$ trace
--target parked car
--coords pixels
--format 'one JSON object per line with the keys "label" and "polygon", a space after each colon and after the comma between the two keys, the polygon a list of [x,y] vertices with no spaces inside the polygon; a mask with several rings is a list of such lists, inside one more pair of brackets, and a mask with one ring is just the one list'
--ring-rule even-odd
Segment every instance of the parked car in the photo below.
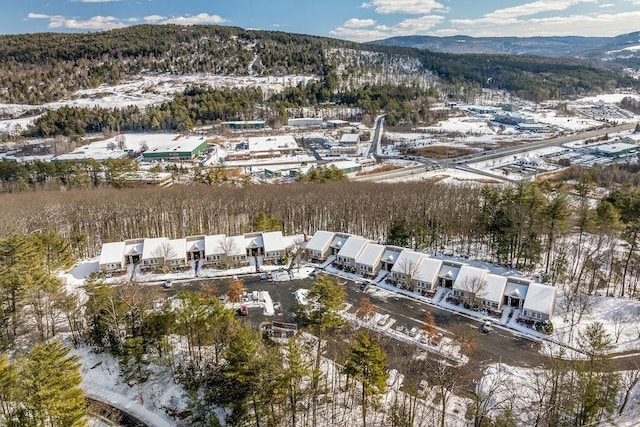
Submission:
{"label": "parked car", "polygon": [[269,277],[267,273],[262,273],[260,276],[260,280],[262,281],[266,281],[270,278]]}
{"label": "parked car", "polygon": [[482,332],[487,333],[491,331],[492,329],[492,323],[490,320],[486,320],[481,327]]}
{"label": "parked car", "polygon": [[167,279],[162,283],[162,287],[165,288],[171,288],[172,286],[172,279]]}

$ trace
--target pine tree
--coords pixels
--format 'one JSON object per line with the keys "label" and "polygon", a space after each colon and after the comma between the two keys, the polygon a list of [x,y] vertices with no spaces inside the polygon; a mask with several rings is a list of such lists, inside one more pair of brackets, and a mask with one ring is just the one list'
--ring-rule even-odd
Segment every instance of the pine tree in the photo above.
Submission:
{"label": "pine tree", "polygon": [[355,337],[355,342],[349,347],[349,351],[343,371],[347,375],[360,383],[361,391],[362,417],[362,426],[367,427],[366,419],[368,406],[376,401],[377,396],[383,393],[386,388],[386,382],[388,378],[388,373],[386,369],[386,356],[377,339],[371,337],[365,332],[358,332]]}
{"label": "pine tree", "polygon": [[69,350],[56,341],[50,341],[33,347],[30,351],[18,361],[18,377],[19,399],[23,404],[26,417],[29,421],[29,425],[39,426],[66,427],[76,427],[85,425],[86,403],[80,384],[82,380],[79,370],[80,366],[77,356],[69,356]]}

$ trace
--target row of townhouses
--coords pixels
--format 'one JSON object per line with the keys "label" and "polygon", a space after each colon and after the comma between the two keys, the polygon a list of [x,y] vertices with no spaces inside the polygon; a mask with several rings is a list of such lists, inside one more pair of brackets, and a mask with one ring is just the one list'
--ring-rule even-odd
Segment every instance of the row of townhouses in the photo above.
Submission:
{"label": "row of townhouses", "polygon": [[114,273],[125,272],[130,265],[139,265],[142,271],[151,271],[163,266],[176,270],[189,268],[193,260],[201,266],[222,267],[227,268],[251,265],[274,264],[283,261],[296,244],[301,246],[310,262],[331,263],[334,267],[369,278],[375,278],[383,274],[387,282],[402,288],[427,296],[434,296],[438,287],[451,289],[450,298],[455,301],[465,303],[474,308],[481,308],[494,313],[501,313],[506,307],[520,310],[520,317],[533,321],[548,320],[552,316],[555,304],[556,287],[537,283],[526,278],[497,275],[488,270],[456,261],[433,258],[425,254],[395,246],[383,245],[356,235],[318,230],[311,238],[299,235],[283,236],[281,232],[264,232],[248,233],[240,236],[210,235],[193,236],[180,239],[155,238],[137,239],[103,244],[99,262],[100,271]]}
{"label": "row of townhouses", "polygon": [[556,287],[537,283],[523,277],[510,277],[494,274],[487,270],[459,262],[432,258],[425,254],[398,247],[381,245],[361,237],[348,234],[317,231],[306,244],[305,248],[311,261],[320,262],[331,260],[335,267],[370,278],[377,277],[382,270],[386,275],[386,281],[399,287],[428,296],[434,296],[438,287],[450,288],[452,300],[469,304],[472,308],[480,308],[500,314],[505,307],[520,309],[520,316],[526,320],[537,321],[549,320],[553,313],[556,296]]}
{"label": "row of townhouses", "polygon": [[178,239],[158,238],[143,238],[103,244],[98,266],[102,272],[117,273],[125,272],[130,265],[140,266],[141,271],[150,271],[161,267],[168,267],[173,270],[178,270],[190,268],[190,261],[199,261],[199,266],[223,267],[227,268],[250,265],[253,258],[253,265],[278,263],[286,258],[287,253],[302,236],[283,236],[281,231],[249,233],[237,236],[226,236],[225,234],[192,236]]}

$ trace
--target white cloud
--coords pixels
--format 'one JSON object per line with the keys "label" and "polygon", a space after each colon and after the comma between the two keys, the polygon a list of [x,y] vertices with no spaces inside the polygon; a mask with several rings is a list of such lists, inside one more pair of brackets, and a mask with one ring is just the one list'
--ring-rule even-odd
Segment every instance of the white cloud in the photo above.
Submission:
{"label": "white cloud", "polygon": [[368,21],[373,20],[363,20],[351,19],[345,22],[342,26],[335,29],[330,32],[332,35],[354,41],[367,41],[383,39],[396,36],[416,35],[425,34],[429,30],[444,20],[444,16],[426,15],[419,18],[404,20],[394,26],[380,25],[373,27],[370,25],[364,26],[353,26],[353,22]]}
{"label": "white cloud", "polygon": [[[71,18],[60,15],[50,15],[32,12],[27,15],[27,19],[41,19],[49,21],[48,28],[53,29],[95,30],[96,31],[120,28],[140,22],[140,19],[135,17],[125,18],[118,18],[111,16],[96,16],[86,19]],[[218,15],[210,15],[206,13],[201,13],[193,16],[168,17],[159,15],[151,15],[143,17],[143,22],[151,24],[176,24],[180,25],[213,24],[220,24],[226,21]]]}
{"label": "white cloud", "polygon": [[116,2],[123,1],[121,0],[70,0],[74,2],[91,3],[103,3]]}
{"label": "white cloud", "polygon": [[602,4],[598,6],[601,8],[610,8],[616,6],[614,3],[605,3],[607,4]]}
{"label": "white cloud", "polygon": [[29,13],[27,16],[28,19],[49,19],[50,17],[50,15],[45,14],[33,13]]}
{"label": "white cloud", "polygon": [[358,28],[364,28],[373,26],[375,23],[375,21],[371,19],[362,19],[352,18],[345,22],[342,26],[345,28],[355,29]]}
{"label": "white cloud", "polygon": [[108,30],[117,28],[121,28],[127,25],[120,21],[116,18],[111,16],[94,16],[86,20],[81,20],[69,18],[59,15],[51,15],[36,13],[29,13],[27,16],[28,19],[43,19],[49,21],[48,28],[53,29],[62,28],[84,30]]}
{"label": "white cloud", "polygon": [[581,3],[597,3],[597,0],[540,0],[504,9],[499,9],[485,15],[485,18],[494,19],[509,19],[524,16],[528,16],[546,12],[559,11],[567,10],[568,8]]}
{"label": "white cloud", "polygon": [[146,16],[143,18],[144,22],[149,23],[154,23],[165,20],[168,18],[166,16],[156,15],[148,15],[150,16]]}
{"label": "white cloud", "polygon": [[391,14],[395,13],[400,14],[428,14],[435,10],[443,10],[446,8],[441,4],[434,0],[373,0],[370,2],[361,4],[361,8],[373,8],[377,13],[384,14]]}
{"label": "white cloud", "polygon": [[84,30],[93,30],[97,31],[102,30],[107,30],[125,27],[126,24],[111,16],[103,16],[97,15],[85,20],[70,19],[62,16],[50,16],[49,21],[48,28],[60,28]]}
{"label": "white cloud", "polygon": [[613,36],[638,30],[638,22],[640,18],[640,11],[593,15],[575,15],[541,18],[521,19],[513,18],[500,20],[496,18],[489,19],[485,18],[474,20],[450,20],[451,27],[446,29],[434,31],[432,35],[445,36],[464,34],[479,37],[522,36],[555,36],[570,35],[593,36]]}
{"label": "white cloud", "polygon": [[201,13],[196,15],[190,16],[186,16],[174,17],[163,21],[162,23],[167,24],[188,25],[221,24],[227,21],[218,15],[210,15],[206,13]]}

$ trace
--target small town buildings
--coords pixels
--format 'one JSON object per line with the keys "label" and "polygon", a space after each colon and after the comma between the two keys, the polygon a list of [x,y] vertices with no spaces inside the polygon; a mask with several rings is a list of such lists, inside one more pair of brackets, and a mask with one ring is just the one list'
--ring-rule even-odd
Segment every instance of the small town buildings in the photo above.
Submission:
{"label": "small town buildings", "polygon": [[166,138],[154,141],[149,144],[149,149],[143,152],[143,157],[145,161],[158,161],[162,160],[171,161],[184,161],[193,159],[208,148],[208,144],[205,138],[197,136],[181,137],[170,139]]}
{"label": "small town buildings", "polygon": [[356,259],[364,249],[369,242],[369,240],[356,236],[349,236],[346,240],[337,254],[336,263],[340,266],[346,269],[351,269],[355,270],[356,266]]}
{"label": "small town buildings", "polygon": [[501,311],[504,300],[503,298],[508,278],[504,276],[493,274],[487,274],[485,277],[485,285],[477,292],[476,297],[477,304],[478,306],[489,310],[498,312]]}
{"label": "small town buildings", "polygon": [[198,236],[190,236],[186,238],[186,245],[187,257],[189,261],[193,260],[197,261],[205,258],[205,235],[200,235]]}
{"label": "small town buildings", "polygon": [[262,239],[264,247],[264,263],[271,264],[278,262],[286,257],[286,246],[284,242],[282,232],[280,231],[276,231],[272,232],[262,232]]}
{"label": "small town buildings", "polygon": [[391,272],[392,269],[402,251],[406,249],[400,247],[394,246],[387,246],[385,251],[381,260],[381,269],[386,271]]}
{"label": "small town buildings", "polygon": [[108,273],[122,271],[125,267],[125,255],[124,257],[125,242],[112,242],[103,244],[99,260],[99,267],[100,271]]}
{"label": "small town buildings", "polygon": [[143,242],[143,248],[141,260],[141,269],[154,269],[163,266],[165,261],[169,254],[169,250],[168,239],[163,237],[161,238],[146,238]]}
{"label": "small town buildings", "polygon": [[503,305],[517,309],[521,309],[527,296],[529,285],[532,281],[521,278],[509,277],[505,289],[503,299]]}
{"label": "small town buildings", "polygon": [[229,121],[225,122],[222,122],[221,125],[233,130],[248,130],[265,129],[267,126],[266,121]]}
{"label": "small town buildings", "polygon": [[340,144],[348,145],[352,145],[357,144],[360,142],[360,137],[359,133],[346,133],[341,136],[340,141],[339,139]]}
{"label": "small town buildings", "polygon": [[412,282],[419,263],[423,254],[409,250],[404,250],[399,255],[391,270],[389,277],[391,282],[400,287],[408,287]]}
{"label": "small town buildings", "polygon": [[167,251],[165,259],[165,264],[169,267],[173,269],[180,269],[188,267],[187,251],[187,247],[186,238],[181,238],[179,239],[172,239],[167,241]]}
{"label": "small town buildings", "polygon": [[382,256],[387,248],[383,245],[370,243],[363,249],[356,259],[356,271],[366,277],[376,277],[380,269]]}
{"label": "small town buildings", "polygon": [[324,262],[331,253],[331,244],[335,236],[335,233],[321,230],[315,233],[306,243],[305,249],[310,260],[314,262]]}
{"label": "small town buildings", "polygon": [[464,264],[452,261],[443,260],[443,264],[438,276],[439,282],[439,286],[447,288],[452,288],[454,283],[455,282],[460,271],[460,269]]}
{"label": "small town buildings", "polygon": [[477,297],[481,290],[486,288],[486,276],[490,271],[468,265],[463,265],[460,269],[453,285],[453,295],[454,299],[462,301],[473,307],[477,307]]}
{"label": "small town buildings", "polygon": [[640,149],[640,145],[627,143],[619,141],[611,143],[599,145],[592,148],[592,153],[599,156],[614,158],[626,156],[638,152]]}
{"label": "small town buildings", "polygon": [[442,261],[438,259],[430,258],[425,255],[421,257],[416,270],[412,281],[415,291],[423,295],[431,295],[433,294],[438,283],[438,275],[442,267]]}
{"label": "small town buildings", "polygon": [[553,313],[556,296],[556,288],[552,286],[535,283],[530,283],[528,291],[522,309],[522,313],[520,317],[525,319],[539,322],[549,320]]}
{"label": "small town buildings", "polygon": [[298,127],[318,127],[323,126],[324,122],[322,118],[290,118],[287,122],[287,126]]}
{"label": "small town buildings", "polygon": [[349,234],[337,233],[336,233],[330,245],[330,255],[336,257],[346,241],[350,236]]}

